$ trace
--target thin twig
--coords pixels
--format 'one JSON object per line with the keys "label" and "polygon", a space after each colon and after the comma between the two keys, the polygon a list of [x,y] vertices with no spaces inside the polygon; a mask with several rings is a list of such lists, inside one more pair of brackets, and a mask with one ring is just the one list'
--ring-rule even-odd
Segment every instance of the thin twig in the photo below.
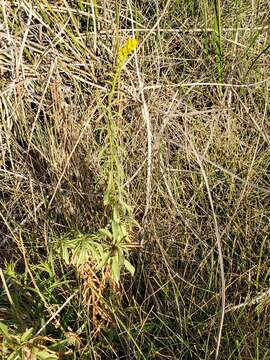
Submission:
{"label": "thin twig", "polygon": [[67,299],[59,308],[46,322],[38,331],[35,335],[35,337],[39,335],[54,318],[59,314],[62,310],[72,299],[72,298],[76,296],[79,290],[76,290],[73,294],[68,297]]}
{"label": "thin twig", "polygon": [[[178,29],[168,28],[152,28],[143,27],[139,28],[133,28],[134,32],[137,33],[143,33],[151,31],[150,35],[154,34],[155,36],[157,32],[167,33],[174,34],[183,34],[187,35],[191,34],[198,34],[211,33],[215,31],[213,28],[202,28],[186,29],[182,29],[176,28]],[[268,26],[261,26],[257,27],[251,27],[233,28],[235,27],[223,28],[222,31],[224,33],[229,33],[238,31],[240,32],[263,31],[268,31],[270,27]],[[102,30],[98,33],[107,35],[114,32],[112,31],[114,30],[109,31],[111,30],[105,29],[107,30]],[[124,29],[119,29],[119,32],[126,33],[130,32],[131,29],[127,28],[122,28]],[[93,32],[89,32],[88,35],[94,34],[93,33]]]}
{"label": "thin twig", "polygon": [[240,304],[236,305],[231,305],[226,307],[225,312],[226,313],[238,310],[244,307],[254,305],[260,304],[268,298],[269,298],[270,301],[270,287],[269,289],[259,295]]}
{"label": "thin twig", "polygon": [[197,152],[193,143],[191,139],[184,130],[183,132],[196,158],[201,170],[204,179],[211,208],[215,230],[216,240],[216,246],[218,251],[219,265],[220,269],[221,285],[221,315],[219,328],[217,344],[216,349],[216,354],[215,358],[218,359],[218,357],[221,341],[223,327],[225,314],[226,296],[225,274],[224,267],[222,247],[222,242],[219,230],[214,204],[209,184],[207,176],[201,159]]}
{"label": "thin twig", "polygon": [[[148,219],[148,215],[151,205],[151,189],[152,167],[152,129],[151,120],[144,92],[144,86],[142,78],[140,72],[137,51],[135,51],[134,55],[135,59],[137,76],[139,85],[139,90],[141,95],[142,107],[142,114],[146,125],[147,133],[147,173],[146,196],[146,205],[144,213],[142,222],[144,225],[147,224]],[[168,0],[165,5],[161,13],[156,22],[146,35],[139,45],[138,51],[140,50],[145,42],[158,27],[168,8],[171,0]],[[135,38],[135,32],[134,23],[131,5],[129,0],[128,3],[131,20],[132,30],[133,37]],[[142,236],[141,241],[141,246],[143,246],[144,236]]]}
{"label": "thin twig", "polygon": [[157,84],[149,85],[144,87],[144,90],[152,90],[164,88],[186,87],[195,87],[200,86],[204,87],[209,86],[223,87],[236,88],[246,88],[255,86],[260,85],[264,83],[267,83],[270,79],[269,77],[266,78],[260,81],[253,83],[241,84],[225,83],[205,82],[196,82],[188,83],[182,82],[171,84],[164,84],[166,85],[161,84]]}
{"label": "thin twig", "polygon": [[14,304],[14,303],[10,293],[7,285],[5,279],[4,274],[2,270],[2,268],[0,268],[0,277],[2,281],[7,297],[12,307]]}

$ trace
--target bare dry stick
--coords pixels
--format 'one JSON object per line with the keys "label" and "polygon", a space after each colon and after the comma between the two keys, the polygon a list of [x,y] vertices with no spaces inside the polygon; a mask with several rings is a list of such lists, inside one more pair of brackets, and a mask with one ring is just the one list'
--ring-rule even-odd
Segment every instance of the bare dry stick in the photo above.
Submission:
{"label": "bare dry stick", "polygon": [[2,281],[4,289],[6,293],[8,299],[12,307],[14,304],[14,303],[8,288],[8,286],[6,282],[2,268],[0,268],[0,277]]}
{"label": "bare dry stick", "polygon": [[214,224],[216,237],[216,244],[218,252],[219,262],[221,281],[221,316],[218,336],[215,359],[218,360],[220,346],[224,321],[225,311],[226,290],[225,281],[225,276],[223,259],[222,244],[216,214],[212,196],[207,176],[205,172],[203,164],[200,156],[199,156],[191,139],[186,132],[182,131],[187,140],[196,158],[201,170],[205,183],[210,204],[213,217]]}
{"label": "bare dry stick", "polygon": [[206,86],[226,87],[233,88],[244,88],[251,87],[263,84],[263,83],[267,83],[270,79],[269,77],[257,82],[244,84],[223,83],[201,82],[197,82],[189,83],[181,82],[173,84],[168,84],[162,85],[164,84],[157,84],[153,85],[145,86],[143,90],[149,90],[165,88],[185,87]]}
{"label": "bare dry stick", "polygon": [[[155,27],[154,29],[143,27],[139,27],[141,28],[134,28],[134,32],[137,33],[143,33],[151,31],[151,34],[158,32],[177,34],[186,34],[186,35],[190,34],[211,33],[216,30],[212,28],[206,28],[208,29],[202,28],[186,29],[160,28],[156,29]],[[234,28],[232,27],[228,28],[224,28],[222,29],[223,33],[229,33],[239,31],[239,32],[256,31],[268,31],[270,27],[269,26],[265,26],[255,27],[249,26],[251,27]],[[122,28],[124,29],[119,29],[119,32],[123,33],[127,33],[131,31],[129,28]],[[107,35],[111,32],[113,32],[113,31],[106,30],[102,30],[98,33]],[[93,33],[89,32],[88,35]]]}
{"label": "bare dry stick", "polygon": [[227,307],[225,311],[225,313],[226,313],[238,310],[242,308],[243,307],[254,305],[257,305],[265,301],[266,303],[267,299],[270,301],[270,288],[264,292],[257,296],[251,299],[248,299],[244,302],[237,305],[232,305]]}
{"label": "bare dry stick", "polygon": [[77,290],[72,294],[67,298],[67,299],[59,308],[56,312],[54,312],[44,325],[41,327],[35,335],[35,337],[41,334],[41,333],[48,325],[62,310],[72,299],[72,298],[76,296],[79,290]]}
{"label": "bare dry stick", "polygon": [[[146,196],[146,205],[144,213],[142,222],[146,225],[148,215],[151,205],[151,188],[152,166],[152,131],[151,120],[149,112],[147,103],[145,99],[144,88],[142,77],[140,72],[137,52],[135,49],[134,55],[135,59],[137,76],[139,85],[139,89],[141,96],[142,104],[142,115],[144,119],[146,125],[147,135],[147,145],[148,149],[147,154],[147,173]],[[144,43],[155,30],[158,26],[161,20],[165,14],[167,10],[171,0],[168,0],[161,14],[154,25],[149,31],[140,44],[138,50],[138,52]],[[133,36],[135,39],[135,30],[133,17],[131,5],[129,0],[128,1],[128,5],[131,19],[132,31]],[[144,236],[142,236],[141,245],[142,247],[144,240]]]}
{"label": "bare dry stick", "polygon": [[[146,125],[147,135],[147,145],[148,149],[147,154],[147,173],[146,196],[146,205],[142,221],[143,225],[147,223],[147,217],[151,204],[151,184],[152,162],[152,131],[151,120],[147,104],[145,98],[143,87],[144,87],[139,67],[137,52],[136,49],[134,55],[135,57],[136,69],[139,86],[140,96],[141,94],[142,108],[142,115]],[[131,5],[129,0],[128,2],[129,10],[131,18],[133,36],[135,39],[134,24]],[[141,238],[141,246],[143,246],[144,240],[144,235]]]}

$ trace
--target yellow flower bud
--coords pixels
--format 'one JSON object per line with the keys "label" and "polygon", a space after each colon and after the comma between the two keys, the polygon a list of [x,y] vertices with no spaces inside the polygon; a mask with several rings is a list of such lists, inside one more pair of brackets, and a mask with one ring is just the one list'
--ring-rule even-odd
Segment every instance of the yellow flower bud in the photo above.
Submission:
{"label": "yellow flower bud", "polygon": [[124,46],[120,48],[118,56],[118,64],[121,65],[127,60],[128,56],[132,54],[135,49],[137,48],[138,44],[138,43],[137,39],[131,38],[125,42]]}

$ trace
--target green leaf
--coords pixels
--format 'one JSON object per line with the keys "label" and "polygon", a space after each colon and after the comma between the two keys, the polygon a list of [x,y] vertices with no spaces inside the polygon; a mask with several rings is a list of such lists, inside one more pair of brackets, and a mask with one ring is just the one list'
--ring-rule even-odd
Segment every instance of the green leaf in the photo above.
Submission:
{"label": "green leaf", "polygon": [[102,257],[104,253],[104,247],[100,244],[97,243],[96,246],[96,248],[99,253],[100,257]]}
{"label": "green leaf", "polygon": [[7,359],[8,360],[20,360],[19,352],[16,350],[12,352]]}
{"label": "green leaf", "polygon": [[128,260],[124,260],[124,265],[127,270],[133,277],[135,272],[135,268]]}
{"label": "green leaf", "polygon": [[119,224],[114,220],[112,220],[111,223],[112,228],[113,238],[115,242],[118,242],[119,232]]}
{"label": "green leaf", "polygon": [[42,262],[34,267],[35,268],[40,270],[43,271],[47,272],[49,274],[50,278],[54,277],[53,268],[52,270],[51,264],[47,261],[43,261],[45,262]]}
{"label": "green leaf", "polygon": [[33,334],[33,328],[30,328],[28,329],[22,334],[20,339],[21,343],[27,342],[32,336]]}
{"label": "green leaf", "polygon": [[111,194],[113,186],[112,187],[113,183],[113,177],[111,173],[110,173],[108,182],[106,192],[105,190],[103,201],[105,206],[110,204],[111,198]]}
{"label": "green leaf", "polygon": [[39,351],[36,355],[37,359],[40,360],[57,360],[58,358],[59,357],[54,354],[49,353],[45,351]]}
{"label": "green leaf", "polygon": [[109,261],[110,257],[110,253],[108,252],[104,252],[103,256],[101,257],[100,262],[101,263],[97,264],[97,270],[101,270]]}
{"label": "green leaf", "polygon": [[125,235],[123,229],[124,225],[122,225],[117,222],[113,220],[112,219],[112,224],[113,238],[115,243],[119,244],[121,242]]}
{"label": "green leaf", "polygon": [[112,272],[114,280],[118,283],[120,279],[120,274],[121,266],[119,256],[118,254],[116,255],[112,258]]}
{"label": "green leaf", "polygon": [[70,260],[69,262],[69,252],[66,246],[62,245],[62,249],[61,249],[62,251],[62,255],[61,253],[63,260],[67,263],[65,264],[69,264]]}
{"label": "green leaf", "polygon": [[128,237],[128,234],[127,227],[124,223],[123,225],[122,223],[121,228],[123,236],[124,237]]}
{"label": "green leaf", "polygon": [[120,217],[118,209],[115,207],[114,206],[113,213],[113,218],[116,222],[120,222]]}
{"label": "green leaf", "polygon": [[78,267],[83,264],[88,260],[88,252],[83,249],[76,249],[72,257],[72,264],[77,267]]}
{"label": "green leaf", "polygon": [[269,268],[265,276],[264,280],[265,282],[268,278],[269,276],[270,278],[270,268]]}
{"label": "green leaf", "polygon": [[0,333],[4,336],[8,338],[10,337],[9,331],[8,330],[8,326],[3,323],[4,322],[0,322]]}
{"label": "green leaf", "polygon": [[9,262],[11,263],[6,263],[5,266],[5,271],[6,275],[13,279],[16,279],[17,276],[15,268],[16,264],[15,262]]}
{"label": "green leaf", "polygon": [[97,248],[91,247],[91,250],[90,248],[92,258],[96,261],[94,262],[99,262],[100,257],[100,253]]}
{"label": "green leaf", "polygon": [[106,228],[101,228],[103,229],[99,229],[99,232],[106,237],[109,237],[107,238],[112,239],[112,233]]}

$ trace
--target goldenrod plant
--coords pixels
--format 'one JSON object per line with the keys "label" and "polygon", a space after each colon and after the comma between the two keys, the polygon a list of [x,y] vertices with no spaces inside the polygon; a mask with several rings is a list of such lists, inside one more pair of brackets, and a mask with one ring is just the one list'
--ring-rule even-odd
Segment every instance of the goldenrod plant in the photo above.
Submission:
{"label": "goldenrod plant", "polygon": [[137,40],[130,37],[120,49],[117,55],[116,65],[112,80],[112,85],[111,90],[108,96],[108,106],[106,114],[106,123],[102,130],[105,134],[104,143],[99,155],[107,181],[107,185],[103,199],[104,206],[108,215],[108,224],[103,228],[99,229],[96,233],[88,235],[82,234],[72,238],[68,237],[60,240],[60,245],[61,253],[67,264],[71,264],[77,267],[81,267],[90,262],[94,267],[96,271],[111,270],[106,272],[113,281],[118,283],[120,279],[120,273],[123,266],[127,269],[130,274],[134,275],[135,269],[128,259],[129,248],[132,246],[132,228],[137,224],[133,215],[132,208],[128,203],[128,195],[124,188],[125,176],[123,166],[121,162],[122,150],[120,142],[121,136],[121,130],[117,123],[117,118],[118,114],[114,107],[117,102],[117,84],[121,75],[121,71],[128,57],[133,53],[137,46]]}

